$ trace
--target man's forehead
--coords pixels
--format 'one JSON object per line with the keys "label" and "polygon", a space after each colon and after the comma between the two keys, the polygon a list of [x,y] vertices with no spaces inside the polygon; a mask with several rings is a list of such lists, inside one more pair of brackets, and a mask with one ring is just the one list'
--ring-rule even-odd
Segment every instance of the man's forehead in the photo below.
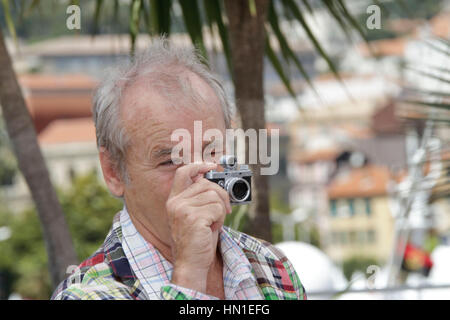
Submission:
{"label": "man's forehead", "polygon": [[122,108],[127,110],[128,113],[137,107],[147,107],[149,98],[153,105],[158,104],[167,107],[189,106],[198,108],[207,107],[220,106],[220,101],[214,91],[208,83],[198,75],[191,71],[182,69],[178,70],[169,70],[157,71],[147,74],[140,75],[129,83],[124,89],[122,93]]}

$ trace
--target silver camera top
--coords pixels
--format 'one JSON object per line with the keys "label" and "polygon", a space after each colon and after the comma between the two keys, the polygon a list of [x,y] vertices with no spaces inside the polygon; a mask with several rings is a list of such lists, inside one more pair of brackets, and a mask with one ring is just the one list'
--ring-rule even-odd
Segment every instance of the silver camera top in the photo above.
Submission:
{"label": "silver camera top", "polygon": [[235,156],[233,155],[225,155],[221,157],[219,161],[220,165],[226,170],[235,170],[237,166],[237,160]]}
{"label": "silver camera top", "polygon": [[234,177],[248,177],[252,176],[252,172],[247,165],[243,164],[238,166],[237,160],[235,156],[231,155],[225,155],[220,158],[219,163],[225,169],[222,171],[217,171],[213,170],[209,171],[205,174],[205,178],[210,179],[220,179]]}

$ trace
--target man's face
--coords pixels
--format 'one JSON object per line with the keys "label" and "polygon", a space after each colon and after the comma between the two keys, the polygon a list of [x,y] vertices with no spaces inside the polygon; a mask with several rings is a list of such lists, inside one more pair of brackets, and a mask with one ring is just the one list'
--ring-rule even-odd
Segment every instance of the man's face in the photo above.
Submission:
{"label": "man's face", "polygon": [[[171,135],[173,131],[183,128],[189,131],[191,138],[191,151],[190,159],[194,162],[194,121],[202,121],[202,133],[209,129],[219,129],[225,138],[225,123],[219,100],[210,87],[194,74],[188,74],[192,88],[202,97],[203,105],[191,106],[184,106],[185,101],[179,101],[177,106],[170,105],[168,100],[147,85],[144,78],[137,81],[125,91],[122,97],[121,115],[130,143],[126,157],[126,168],[130,183],[124,185],[124,198],[131,216],[166,244],[170,244],[170,232],[168,227],[166,211],[166,204],[171,188],[175,172],[180,165],[176,165],[171,162],[171,150],[179,141],[171,141]],[[217,159],[225,147],[221,144],[216,150],[218,154],[213,156]],[[202,151],[208,144],[212,141],[202,141]]]}

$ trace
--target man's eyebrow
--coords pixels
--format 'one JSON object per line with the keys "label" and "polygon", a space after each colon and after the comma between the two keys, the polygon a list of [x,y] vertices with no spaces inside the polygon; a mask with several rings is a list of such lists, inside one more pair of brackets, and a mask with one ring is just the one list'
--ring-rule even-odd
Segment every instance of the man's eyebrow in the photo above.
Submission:
{"label": "man's eyebrow", "polygon": [[[156,149],[151,152],[151,157],[155,159],[158,159],[164,157],[168,155],[171,155],[173,149],[172,147],[168,147],[170,148]],[[214,141],[204,141],[202,149],[204,149],[208,146],[211,145],[215,147],[215,148],[220,147],[221,147],[221,144],[216,140],[212,140]]]}
{"label": "man's eyebrow", "polygon": [[214,141],[207,142],[203,145],[203,149],[204,149],[208,146],[211,146],[215,148],[213,149],[215,149],[223,147],[222,143],[221,143],[217,140],[212,140]]}
{"label": "man's eyebrow", "polygon": [[163,149],[157,149],[153,151],[152,150],[151,156],[156,159],[158,159],[168,155],[171,155],[172,151],[172,148],[165,148]]}

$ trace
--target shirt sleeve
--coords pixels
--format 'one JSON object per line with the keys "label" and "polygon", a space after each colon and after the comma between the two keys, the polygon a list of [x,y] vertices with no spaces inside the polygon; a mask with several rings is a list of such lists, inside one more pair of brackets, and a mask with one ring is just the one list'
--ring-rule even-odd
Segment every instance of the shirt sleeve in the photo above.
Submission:
{"label": "shirt sleeve", "polygon": [[307,300],[307,297],[305,289],[301,282],[299,277],[291,262],[286,258],[286,260],[284,263],[284,265],[291,279],[298,300]]}
{"label": "shirt sleeve", "polygon": [[161,298],[164,300],[220,300],[217,297],[205,294],[201,292],[191,289],[186,288],[178,285],[172,284],[161,287]]}

